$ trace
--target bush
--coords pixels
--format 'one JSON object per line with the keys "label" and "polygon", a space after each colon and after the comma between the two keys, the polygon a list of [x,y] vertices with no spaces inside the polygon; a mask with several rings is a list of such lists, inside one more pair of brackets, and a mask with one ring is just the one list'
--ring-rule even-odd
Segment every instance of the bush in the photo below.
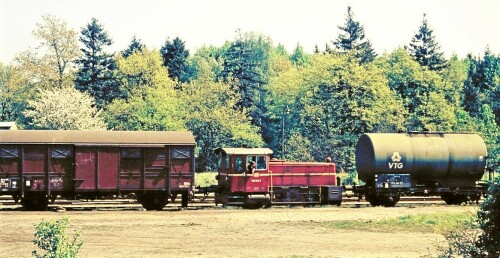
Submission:
{"label": "bush", "polygon": [[457,229],[443,234],[448,242],[448,248],[446,248],[440,257],[454,257],[458,255],[465,257],[500,257],[500,178],[496,178],[489,186],[488,192],[488,196],[481,205],[475,220],[466,223]]}
{"label": "bush", "polygon": [[63,258],[77,257],[78,252],[83,243],[81,239],[81,233],[77,231],[74,231],[72,242],[69,240],[69,236],[65,233],[68,226],[69,219],[66,217],[51,221],[47,221],[43,219],[38,225],[36,225],[33,243],[41,250],[45,251],[44,255],[36,250],[32,251],[32,255],[38,258],[40,257],[49,258]]}

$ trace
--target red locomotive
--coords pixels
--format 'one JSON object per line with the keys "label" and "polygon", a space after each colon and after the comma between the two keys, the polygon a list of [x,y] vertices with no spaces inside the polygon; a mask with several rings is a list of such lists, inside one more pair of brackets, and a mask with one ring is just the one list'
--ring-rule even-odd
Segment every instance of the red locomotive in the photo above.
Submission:
{"label": "red locomotive", "polygon": [[189,194],[194,184],[194,136],[189,132],[160,132],[76,131],[51,131],[8,130],[0,132],[0,195],[11,195],[16,202],[20,200],[25,209],[43,209],[47,207],[49,199],[53,200],[58,196],[69,198],[96,198],[116,195],[120,196],[135,194],[142,205],[149,210],[162,209],[170,198],[174,199],[178,195],[182,195],[182,205],[187,207]]}
{"label": "red locomotive", "polygon": [[280,160],[270,160],[272,150],[265,148],[220,148],[215,151],[219,156],[219,162],[220,168],[217,176],[218,184],[216,192],[216,204],[229,205],[236,205],[251,208],[256,208],[275,204],[298,205],[329,204],[340,205],[342,200],[342,187],[337,184],[335,163],[307,162],[291,162]]}

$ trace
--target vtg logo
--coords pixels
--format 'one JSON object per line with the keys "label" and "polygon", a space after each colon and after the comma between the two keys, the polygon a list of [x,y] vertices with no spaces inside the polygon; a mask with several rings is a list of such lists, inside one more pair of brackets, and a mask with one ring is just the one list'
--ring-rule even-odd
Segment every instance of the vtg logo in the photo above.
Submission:
{"label": "vtg logo", "polygon": [[404,163],[400,162],[402,158],[399,152],[393,152],[392,156],[391,157],[391,162],[388,163],[389,167],[389,169],[401,169],[403,168],[403,164]]}

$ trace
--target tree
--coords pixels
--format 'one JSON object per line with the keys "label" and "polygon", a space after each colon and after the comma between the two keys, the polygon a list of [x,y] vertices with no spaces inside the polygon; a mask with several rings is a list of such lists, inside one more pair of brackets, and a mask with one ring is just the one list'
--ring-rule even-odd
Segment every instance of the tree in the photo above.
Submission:
{"label": "tree", "polygon": [[167,69],[162,65],[161,54],[157,51],[150,50],[145,48],[141,51],[136,51],[128,57],[117,57],[118,73],[121,79],[120,82],[120,86],[126,95],[128,96],[132,94],[139,93],[145,88],[148,87],[173,88],[175,84],[174,81],[169,78]]}
{"label": "tree", "polygon": [[167,69],[163,67],[161,57],[159,51],[154,51],[144,48],[142,51],[134,53],[126,58],[119,57],[117,61],[119,72],[123,78],[121,87],[127,91],[127,99],[118,99],[111,103],[105,113],[105,119],[111,129],[118,130],[185,130],[184,123],[182,118],[183,110],[179,105],[178,97],[174,88],[175,82],[169,78]]}
{"label": "tree", "polygon": [[463,87],[462,104],[465,110],[470,114],[475,117],[479,115],[480,108],[484,100],[484,96],[481,92],[479,85],[481,80],[478,66],[479,66],[480,60],[474,58],[469,54],[468,56],[469,66],[467,78],[464,82]]}
{"label": "tree", "polygon": [[272,45],[270,39],[261,35],[250,33],[243,35],[238,30],[238,35],[236,40],[230,43],[223,55],[224,64],[222,74],[224,81],[233,83],[234,90],[240,94],[241,98],[236,105],[240,110],[248,110],[249,114],[252,118],[252,124],[262,127],[265,123],[263,115],[266,109],[265,102],[265,97],[264,85],[268,83],[269,67],[269,55]]}
{"label": "tree", "polygon": [[[280,125],[284,115],[285,131],[285,157],[299,157],[305,150],[296,144],[304,144],[311,147],[307,149],[314,160],[323,161],[326,156],[331,156],[334,161],[342,161],[345,166],[352,170],[354,163],[354,147],[360,134],[367,132],[388,132],[397,131],[403,128],[404,109],[402,103],[388,87],[383,71],[372,64],[360,65],[358,61],[343,55],[313,55],[310,65],[291,69],[271,79],[268,91],[270,92],[268,100],[269,110],[269,116],[274,122],[274,139],[282,130]],[[280,149],[280,139],[271,143],[274,149]],[[284,112],[288,106],[289,113]]]}
{"label": "tree", "polygon": [[406,48],[412,57],[421,65],[429,68],[430,70],[437,71],[441,70],[447,66],[446,61],[444,57],[436,40],[432,30],[429,25],[425,14],[424,13],[422,23],[418,31],[414,36],[410,44]]}
{"label": "tree", "polygon": [[36,238],[32,241],[37,247],[45,252],[44,254],[40,253],[36,250],[32,251],[32,255],[38,258],[57,258],[61,257],[70,258],[77,258],[79,250],[83,244],[81,237],[81,232],[77,231],[74,231],[72,239],[67,235],[66,231],[69,225],[69,219],[65,217],[51,221],[44,220],[36,225],[34,237]]}
{"label": "tree", "polygon": [[76,61],[80,65],[75,82],[75,88],[83,92],[87,92],[95,99],[97,107],[102,109],[113,100],[122,96],[116,76],[114,72],[116,68],[116,63],[112,54],[105,53],[104,47],[112,45],[112,41],[97,19],[93,18],[81,31],[80,41],[84,44],[85,48],[80,49],[85,55]]}
{"label": "tree", "polygon": [[102,118],[101,113],[95,106],[93,98],[73,88],[56,89],[41,90],[37,99],[28,101],[28,105],[24,113],[29,122],[28,126],[32,129],[59,130],[106,130],[106,125]]}
{"label": "tree", "polygon": [[354,56],[359,59],[360,63],[365,63],[373,61],[375,59],[376,55],[369,40],[365,38],[364,28],[359,22],[354,20],[354,15],[351,6],[347,7],[346,23],[342,26],[337,27],[342,31],[337,38],[333,43],[338,51],[343,53],[350,52],[354,52]]}
{"label": "tree", "polygon": [[235,108],[235,104],[239,101],[239,95],[230,89],[230,84],[219,82],[214,82],[210,76],[205,76],[192,81],[188,84],[183,86],[183,91],[180,93],[184,112],[186,126],[195,136],[197,144],[198,156],[196,161],[197,171],[214,171],[217,167],[217,158],[213,151],[217,147],[260,147],[264,144],[259,133],[259,128],[251,124],[251,121],[246,110],[242,110]]}
{"label": "tree", "polygon": [[[26,78],[31,78],[34,83],[41,87],[48,88],[55,87],[59,88],[72,86],[73,78],[73,63],[80,53],[77,42],[77,32],[67,26],[67,23],[51,15],[43,15],[43,23],[38,23],[37,27],[33,33],[36,38],[41,42],[36,52],[32,51],[27,51],[17,56],[16,60],[23,68],[27,74]],[[42,53],[46,53],[40,57],[38,53]]]}
{"label": "tree", "polygon": [[[388,80],[388,85],[398,96],[402,101],[407,114],[406,121],[406,129],[411,131],[415,130],[436,129],[449,130],[455,124],[454,107],[446,99],[446,92],[442,77],[436,72],[423,67],[411,58],[409,54],[402,49],[397,49],[390,54],[382,57],[376,61],[376,65],[383,69]],[[427,105],[435,105],[434,107]]]}
{"label": "tree", "polygon": [[131,42],[127,48],[122,53],[122,57],[126,58],[127,57],[128,57],[134,53],[137,52],[141,52],[145,47],[139,39],[134,35],[134,36],[131,41]]}
{"label": "tree", "polygon": [[478,220],[479,225],[482,231],[479,237],[478,246],[485,251],[487,257],[500,257],[500,177],[497,177],[496,180],[490,183],[488,191],[488,196],[485,200],[481,205],[480,209],[477,214]]}
{"label": "tree", "polygon": [[25,121],[23,113],[27,105],[27,101],[31,99],[36,95],[37,91],[29,79],[25,78],[23,75],[23,70],[19,67],[12,65],[4,65],[0,62],[0,121],[15,121],[20,128],[24,127]]}
{"label": "tree", "polygon": [[160,51],[163,58],[163,65],[167,68],[169,73],[169,77],[180,82],[185,82],[189,79],[187,71],[189,67],[187,63],[187,59],[189,55],[189,51],[185,49],[185,44],[178,36],[171,41],[168,39],[162,47]]}
{"label": "tree", "polygon": [[301,66],[307,64],[309,61],[309,56],[304,52],[303,47],[299,44],[297,42],[297,45],[294,51],[290,57],[291,60],[293,64],[297,66]]}

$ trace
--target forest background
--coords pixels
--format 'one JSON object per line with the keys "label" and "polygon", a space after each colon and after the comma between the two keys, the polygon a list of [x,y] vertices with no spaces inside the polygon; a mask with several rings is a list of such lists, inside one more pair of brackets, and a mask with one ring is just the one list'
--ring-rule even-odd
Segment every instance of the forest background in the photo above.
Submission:
{"label": "forest background", "polygon": [[381,54],[375,52],[365,35],[363,26],[356,18],[352,9],[348,6],[344,24],[339,24],[339,35],[322,46],[316,46],[313,53],[306,53],[300,44],[290,54],[282,44],[275,45],[270,37],[256,32],[236,31],[234,39],[220,46],[203,46],[191,54],[180,37],[168,38],[161,49],[151,49],[134,36],[126,49],[112,54],[106,50],[114,43],[105,28],[95,17],[78,31],[68,26],[66,22],[52,15],[44,15],[32,32],[40,45],[20,53],[8,64],[0,63],[0,121],[15,121],[21,129],[76,130],[187,130],[193,132],[196,139],[196,171],[215,171],[216,159],[213,150],[218,147],[270,147],[275,157],[303,161],[322,161],[329,155],[341,170],[350,173],[349,181],[355,180],[354,149],[360,134],[371,132],[398,132],[421,131],[463,132],[480,134],[488,145],[489,164],[499,172],[500,156],[500,56],[485,48],[483,56],[474,56],[445,58],[425,13],[413,37],[406,46]]}

